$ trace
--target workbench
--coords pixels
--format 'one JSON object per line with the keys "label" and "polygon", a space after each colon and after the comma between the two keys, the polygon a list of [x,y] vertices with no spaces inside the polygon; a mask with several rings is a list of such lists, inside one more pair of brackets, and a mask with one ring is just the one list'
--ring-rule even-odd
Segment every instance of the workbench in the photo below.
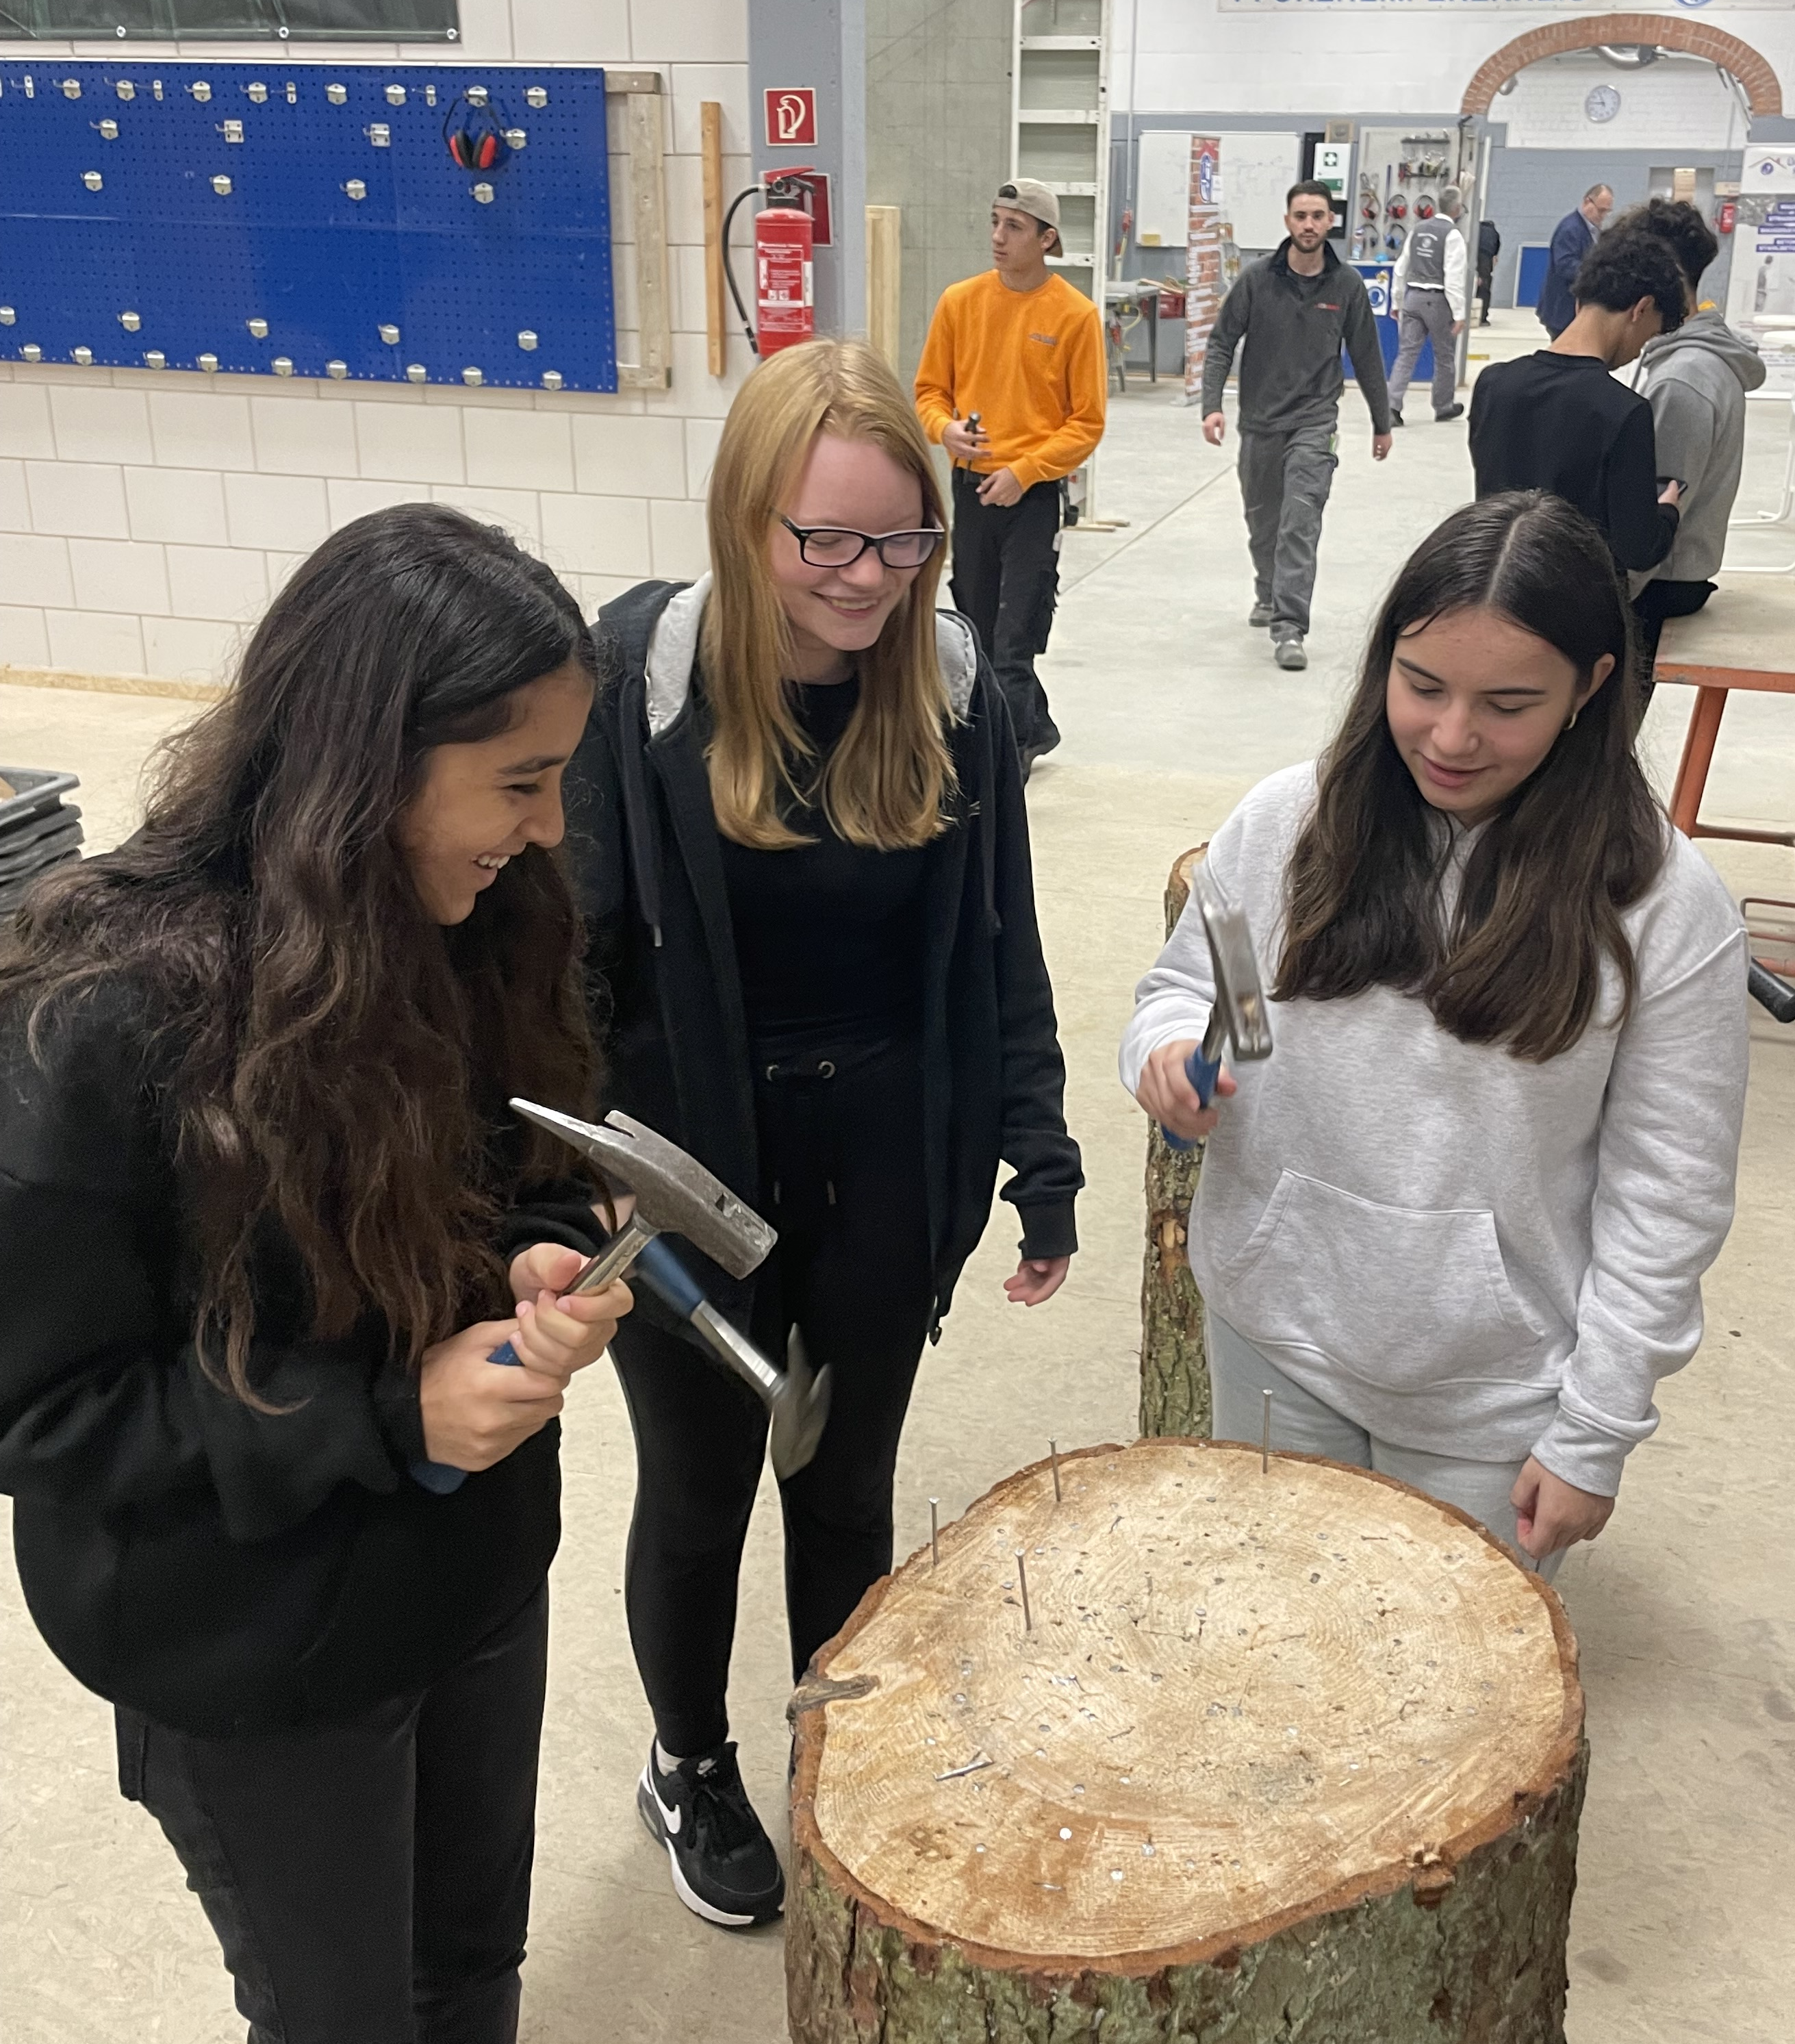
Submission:
{"label": "workbench", "polygon": [[1795,590],[1781,582],[1727,577],[1723,571],[1720,588],[1705,609],[1690,617],[1669,620],[1664,625],[1655,670],[1657,683],[1693,686],[1697,692],[1669,807],[1672,821],[1687,835],[1795,847],[1795,816],[1777,828],[1755,828],[1705,824],[1699,818],[1701,800],[1729,693],[1736,690],[1789,696],[1789,807],[1795,812]]}

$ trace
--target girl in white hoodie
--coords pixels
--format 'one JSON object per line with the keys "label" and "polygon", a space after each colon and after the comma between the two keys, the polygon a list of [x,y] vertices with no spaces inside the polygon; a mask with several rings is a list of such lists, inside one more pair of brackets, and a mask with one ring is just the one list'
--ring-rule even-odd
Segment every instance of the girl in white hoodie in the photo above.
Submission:
{"label": "girl in white hoodie", "polygon": [[1655,1381],[1688,1361],[1701,1335],[1700,1280],[1728,1228],[1747,1076],[1746,943],[1738,910],[1711,866],[1663,818],[1632,752],[1636,690],[1625,595],[1600,533],[1561,499],[1533,491],[1488,497],[1448,518],[1406,563],[1375,622],[1355,696],[1325,755],[1262,782],[1215,835],[1207,864],[1252,923],[1276,1043],[1269,1061],[1222,1074],[1206,1108],[1186,1073],[1214,997],[1208,949],[1193,905],[1141,986],[1120,1057],[1123,1082],[1149,1114],[1185,1139],[1208,1139],[1191,1232],[1192,1267],[1206,1300],[1215,1435],[1256,1440],[1269,1389],[1275,1444],[1382,1470],[1466,1509],[1551,1574],[1564,1549],[1607,1522],[1628,1452],[1655,1428]]}

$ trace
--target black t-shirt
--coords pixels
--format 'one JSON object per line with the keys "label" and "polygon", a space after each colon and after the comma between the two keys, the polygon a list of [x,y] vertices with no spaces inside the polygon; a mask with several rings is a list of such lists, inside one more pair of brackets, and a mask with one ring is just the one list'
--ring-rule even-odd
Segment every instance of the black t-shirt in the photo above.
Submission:
{"label": "black t-shirt", "polygon": [[1570,502],[1601,529],[1620,567],[1640,571],[1656,566],[1669,553],[1680,522],[1677,508],[1659,504],[1653,417],[1648,402],[1616,380],[1597,357],[1557,354],[1548,349],[1485,368],[1473,388],[1468,439],[1479,498],[1512,490],[1546,489]]}
{"label": "black t-shirt", "polygon": [[[847,843],[836,834],[819,800],[786,808],[786,820],[815,842],[788,850],[760,851],[719,836],[749,1035],[758,1059],[860,1049],[913,1032],[919,1026],[922,943],[921,889],[926,853],[922,848],[883,851]],[[792,685],[797,718],[817,749],[813,785],[852,718],[860,694],[857,676],[837,684]]]}

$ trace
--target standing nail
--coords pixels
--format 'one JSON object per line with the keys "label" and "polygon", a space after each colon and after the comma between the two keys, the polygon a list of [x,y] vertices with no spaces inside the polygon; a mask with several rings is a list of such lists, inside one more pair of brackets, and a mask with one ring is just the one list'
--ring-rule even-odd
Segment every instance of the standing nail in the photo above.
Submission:
{"label": "standing nail", "polygon": [[1268,1471],[1269,1458],[1271,1446],[1273,1392],[1267,1389],[1264,1393],[1264,1416],[1262,1439],[1262,1473]]}
{"label": "standing nail", "polygon": [[1056,1440],[1050,1439],[1050,1456],[1054,1496],[1057,1503],[1061,1501],[1062,1495]]}
{"label": "standing nail", "polygon": [[930,1519],[931,1569],[938,1568],[938,1498],[930,1497],[929,1500]]}
{"label": "standing nail", "polygon": [[1032,1620],[1026,1580],[1025,1554],[1021,1550],[1015,1550],[1014,1558],[1018,1569],[1018,1579],[1025,1623],[1025,1631],[1032,1631]]}

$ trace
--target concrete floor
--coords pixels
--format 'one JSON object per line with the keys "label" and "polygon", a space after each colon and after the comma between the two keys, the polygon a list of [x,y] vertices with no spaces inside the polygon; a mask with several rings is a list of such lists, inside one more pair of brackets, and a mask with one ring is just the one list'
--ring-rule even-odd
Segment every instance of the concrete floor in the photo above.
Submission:
{"label": "concrete floor", "polygon": [[[1030,787],[1042,917],[1070,1070],[1068,1113],[1087,1158],[1080,1256],[1065,1293],[1026,1320],[999,1293],[1014,1231],[1000,1212],[923,1373],[898,1470],[899,1550],[926,1538],[930,1494],[949,1516],[1046,1443],[1130,1438],[1135,1425],[1142,1128],[1114,1081],[1114,1051],[1135,979],[1156,947],[1164,874],[1262,774],[1314,750],[1348,681],[1369,610],[1406,550],[1470,490],[1462,425],[1436,426],[1419,401],[1387,466],[1374,470],[1362,406],[1348,394],[1340,471],[1325,536],[1309,672],[1282,675],[1244,619],[1251,592],[1231,466],[1163,385],[1115,403],[1100,476],[1099,512],[1125,528],[1068,535],[1062,611],[1045,674],[1066,741]],[[1781,2044],[1795,2032],[1795,1595],[1791,1593],[1789,1330],[1794,1324],[1795,1035],[1758,1015],[1738,1223],[1707,1287],[1710,1334],[1694,1364],[1663,1389],[1663,1427],[1632,1459],[1619,1512],[1597,1546],[1574,1551],[1559,1578],[1582,1642],[1594,1759],[1571,1947],[1571,2044]],[[597,1370],[583,1381],[567,1427],[567,1536],[555,1573],[556,1619],[525,2035],[530,2044],[769,2044],[784,2034],[779,1933],[734,1938],[702,1927],[676,1902],[630,1804],[648,1728],[621,1624],[619,1566],[632,1479],[627,1430],[615,1383]],[[209,1935],[152,1823],[115,1795],[108,1712],[66,1677],[36,1640],[8,1568],[0,1582],[0,2031],[9,2044],[224,2044],[242,2035]],[[0,761],[75,767],[97,846],[127,827],[140,762],[188,705],[0,686]],[[732,1705],[750,1788],[780,1828],[786,1737],[776,1513],[764,1494],[750,1539]],[[1795,702],[1762,698],[1731,708],[1710,783],[1709,814],[1786,817],[1795,786]],[[1721,845],[1714,859],[1736,891],[1795,895],[1795,856]],[[1686,691],[1663,690],[1647,732],[1655,773],[1667,786],[1689,706]],[[1531,322],[1510,315],[1477,352],[1534,346]],[[1774,437],[1755,441],[1747,494],[1781,470]]]}

